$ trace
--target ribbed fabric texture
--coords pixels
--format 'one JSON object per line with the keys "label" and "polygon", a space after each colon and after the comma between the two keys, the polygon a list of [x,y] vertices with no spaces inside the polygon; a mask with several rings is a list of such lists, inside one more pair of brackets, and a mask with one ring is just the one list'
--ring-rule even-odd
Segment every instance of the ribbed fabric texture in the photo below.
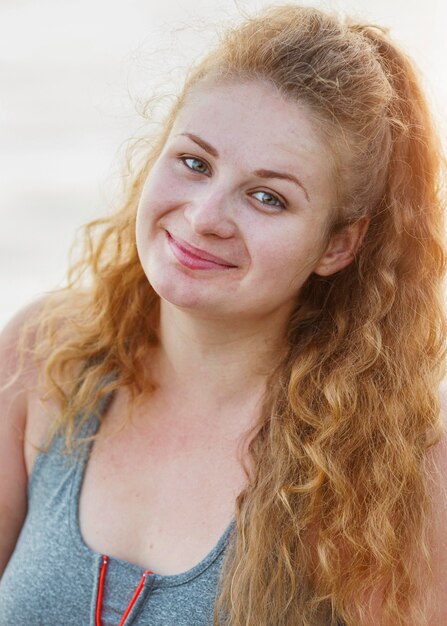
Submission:
{"label": "ribbed fabric texture", "polygon": [[[63,456],[63,436],[58,436],[47,453],[39,453],[28,486],[28,513],[14,552],[0,581],[0,626],[96,626],[95,614],[102,555],[91,550],[84,542],[80,530],[78,516],[78,504],[84,474],[92,444],[85,445],[83,455]],[[216,545],[202,561],[184,573],[168,576],[148,575],[145,584],[126,621],[124,626],[211,626],[218,581],[225,549],[234,525],[234,518]],[[145,570],[137,565],[109,556],[102,601],[101,626],[118,626],[122,617],[140,582]],[[80,433],[81,437],[96,431],[100,421],[92,415]]]}

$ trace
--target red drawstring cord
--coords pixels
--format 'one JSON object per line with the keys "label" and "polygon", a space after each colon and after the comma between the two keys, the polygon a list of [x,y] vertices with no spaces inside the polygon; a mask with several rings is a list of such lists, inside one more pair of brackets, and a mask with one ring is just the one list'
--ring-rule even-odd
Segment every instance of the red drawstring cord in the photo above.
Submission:
{"label": "red drawstring cord", "polygon": [[107,568],[108,562],[108,558],[105,554],[103,557],[103,563],[101,568],[97,598],[96,615],[96,626],[101,626],[101,613],[103,592],[105,576]]}
{"label": "red drawstring cord", "polygon": [[126,620],[135,603],[136,602],[145,583],[147,574],[153,574],[148,569],[143,575],[141,580],[122,618],[118,626],[124,626]]}
{"label": "red drawstring cord", "polygon": [[[104,554],[100,575],[97,598],[96,615],[96,626],[101,626],[101,614],[103,593],[105,577],[108,563],[108,557]],[[138,598],[144,586],[147,575],[153,574],[151,570],[146,570],[143,575],[139,584],[118,626],[124,626],[126,620]]]}

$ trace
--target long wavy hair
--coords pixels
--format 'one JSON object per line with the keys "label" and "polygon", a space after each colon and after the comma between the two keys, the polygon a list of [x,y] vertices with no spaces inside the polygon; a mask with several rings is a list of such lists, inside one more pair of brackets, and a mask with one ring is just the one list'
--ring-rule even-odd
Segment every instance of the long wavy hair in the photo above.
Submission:
{"label": "long wavy hair", "polygon": [[215,610],[214,626],[327,626],[343,619],[348,626],[356,626],[368,615],[369,603],[380,599],[382,615],[395,625],[426,624],[425,597],[429,587],[427,526],[430,512],[430,487],[427,475],[427,450],[441,437],[438,386],[445,373],[446,329],[442,287],[446,264],[443,224],[442,154],[413,62],[391,42],[385,29],[294,5],[269,7],[219,34],[215,49],[189,69],[182,90],[174,102],[159,133],[150,137],[136,162],[122,205],[114,214],[86,225],[83,251],[70,269],[68,287],[48,300],[37,323],[35,353],[42,364],[46,388],[58,396],[63,409],[55,419],[50,437],[62,429],[70,452],[78,428],[104,395],[126,385],[134,399],[154,388],[143,359],[157,342],[158,297],[143,272],[135,245],[135,215],[143,183],[161,151],[178,112],[189,93],[203,81],[268,80],[289,100],[306,104],[319,121],[319,130],[331,147],[337,166],[337,200],[329,235],[368,215],[370,226],[352,264],[328,278],[311,274],[301,291],[287,330],[288,354],[271,376],[263,411],[249,448],[251,470],[247,486],[236,499],[236,526],[226,553]]}

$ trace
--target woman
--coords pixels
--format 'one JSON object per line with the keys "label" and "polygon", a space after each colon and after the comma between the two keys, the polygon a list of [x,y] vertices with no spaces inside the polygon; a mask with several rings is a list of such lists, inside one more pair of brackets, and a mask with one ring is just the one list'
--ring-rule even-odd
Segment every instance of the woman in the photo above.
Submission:
{"label": "woman", "polygon": [[87,227],[85,254],[71,272],[70,288],[18,315],[2,335],[3,381],[14,367],[17,372],[3,392],[2,445],[0,622],[7,624],[185,625],[439,625],[447,619],[444,536],[447,529],[446,499],[441,490],[447,466],[439,389],[445,373],[446,322],[442,299],[445,253],[439,185],[440,151],[413,67],[381,29],[339,20],[315,9],[290,5],[267,9],[227,32],[213,51],[190,73],[160,135],[154,139],[134,177],[121,211]]}

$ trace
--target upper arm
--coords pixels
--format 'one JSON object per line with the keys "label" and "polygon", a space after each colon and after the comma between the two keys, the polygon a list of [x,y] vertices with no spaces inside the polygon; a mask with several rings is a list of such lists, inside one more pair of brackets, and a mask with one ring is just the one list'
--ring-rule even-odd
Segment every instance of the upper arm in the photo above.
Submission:
{"label": "upper arm", "polygon": [[22,328],[27,319],[36,312],[36,302],[18,313],[9,323],[0,334],[0,575],[2,574],[12,552],[26,515],[27,507],[27,474],[24,457],[24,436],[27,413],[28,390],[34,374],[30,360],[26,358],[18,376],[13,376],[19,364],[18,343]]}

